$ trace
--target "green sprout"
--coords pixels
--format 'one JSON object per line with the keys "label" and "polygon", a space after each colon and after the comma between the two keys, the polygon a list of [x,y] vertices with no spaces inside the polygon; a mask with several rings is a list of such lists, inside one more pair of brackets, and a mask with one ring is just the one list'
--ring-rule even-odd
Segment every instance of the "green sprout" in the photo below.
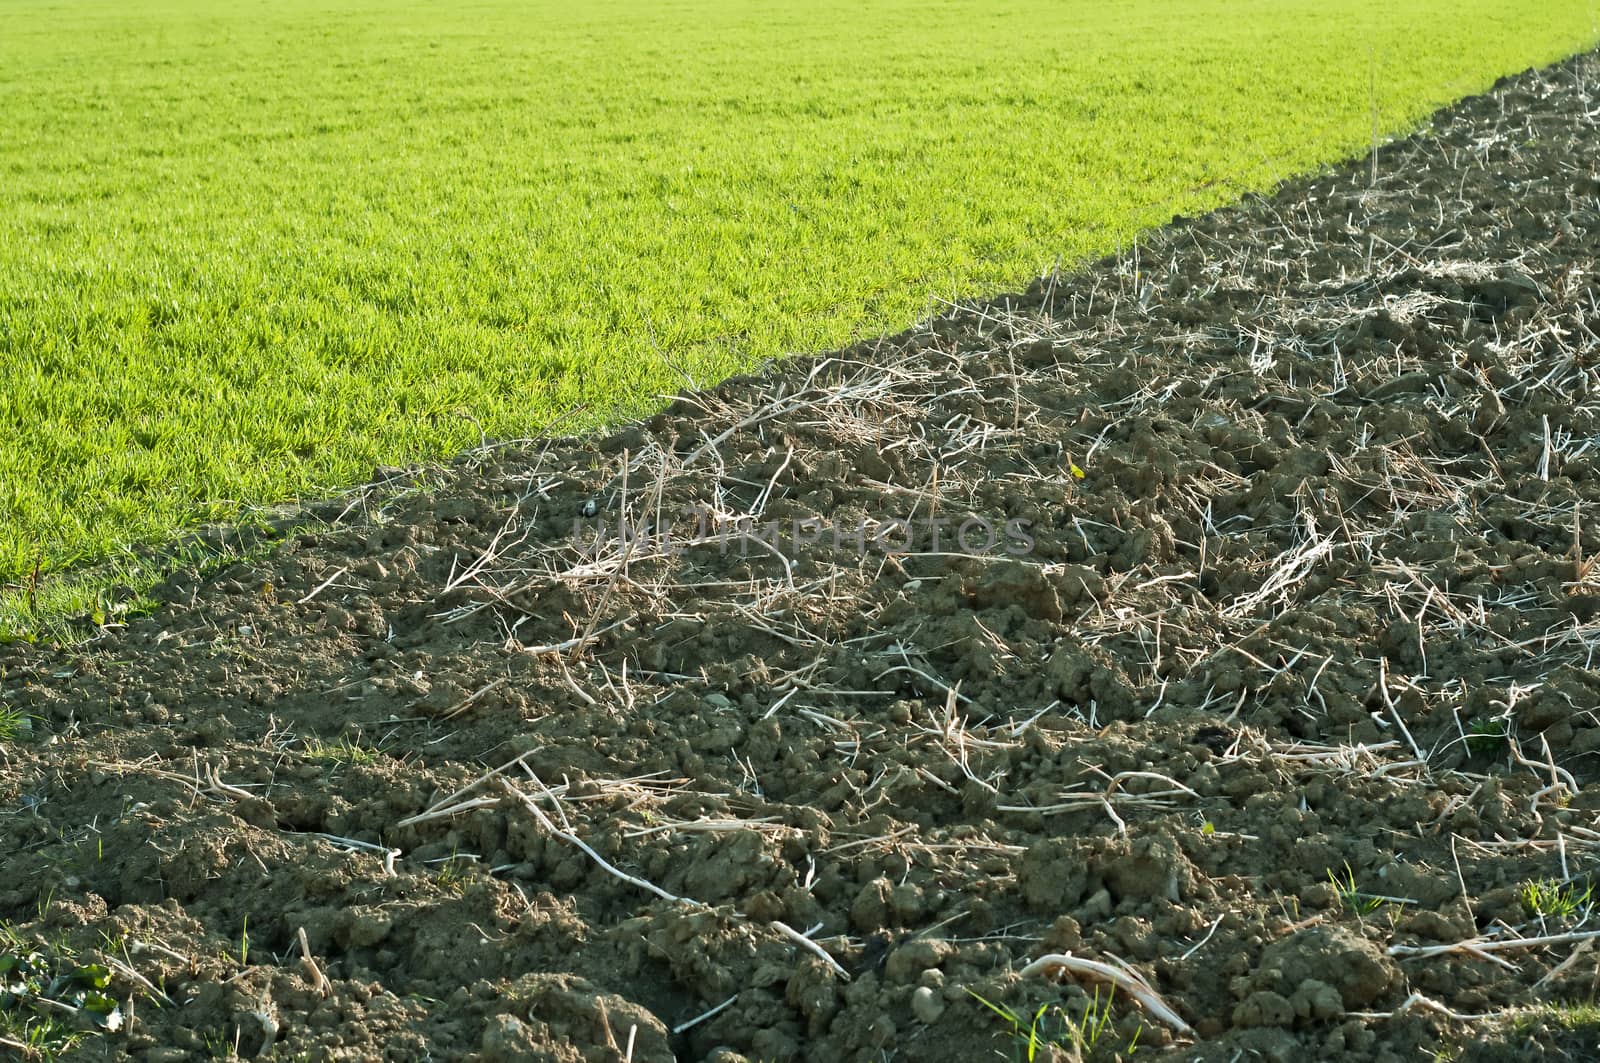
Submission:
{"label": "green sprout", "polygon": [[112,978],[111,968],[99,963],[73,964],[71,951],[59,943],[50,947],[30,946],[13,927],[0,925],[0,1041],[26,1050],[38,1058],[51,1059],[72,1048],[96,1029],[111,1033],[121,1028],[125,1019],[119,1002],[109,994]]}
{"label": "green sprout", "polygon": [[454,853],[444,860],[435,876],[436,883],[443,889],[458,892],[464,885],[474,860]]}
{"label": "green sprout", "polygon": [[[1079,1054],[1092,1053],[1111,1023],[1112,995],[1108,990],[1102,1002],[1101,990],[1097,987],[1092,999],[1082,1015],[1075,1020],[1061,1007],[1043,1003],[1028,1021],[1006,1006],[992,1002],[970,989],[967,993],[1006,1023],[1019,1058],[1032,1063],[1039,1057],[1042,1049],[1051,1046],[1072,1050]],[[1121,1055],[1134,1055],[1143,1025],[1135,1031]],[[1052,1034],[1049,1027],[1059,1023],[1059,1033]]]}
{"label": "green sprout", "polygon": [[1572,918],[1590,907],[1593,897],[1593,885],[1587,883],[1580,894],[1576,883],[1564,884],[1552,879],[1525,882],[1519,892],[1521,901],[1530,915],[1545,918]]}
{"label": "green sprout", "polygon": [[1508,743],[1509,734],[1504,719],[1475,719],[1466,732],[1465,739],[1469,752],[1475,755],[1492,755],[1504,749]]}
{"label": "green sprout", "polygon": [[338,764],[368,764],[377,760],[380,751],[360,744],[346,735],[332,742],[327,742],[317,738],[304,739],[304,754],[308,759],[329,761]]}
{"label": "green sprout", "polygon": [[1347,861],[1344,865],[1345,875],[1341,878],[1330,868],[1327,873],[1330,882],[1347,909],[1360,917],[1374,912],[1385,902],[1385,898],[1363,892],[1358,887],[1354,873]]}
{"label": "green sprout", "polygon": [[32,721],[19,710],[6,707],[0,707],[0,742],[9,742],[17,740],[25,736],[32,731]]}

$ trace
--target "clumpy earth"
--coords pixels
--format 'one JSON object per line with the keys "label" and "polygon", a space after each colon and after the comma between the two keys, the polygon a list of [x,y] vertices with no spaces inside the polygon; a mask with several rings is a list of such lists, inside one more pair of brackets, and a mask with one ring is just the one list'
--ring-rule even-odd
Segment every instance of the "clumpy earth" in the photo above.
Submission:
{"label": "clumpy earth", "polygon": [[442,471],[390,471],[243,560],[171,578],[161,608],[75,647],[0,646],[5,741],[0,759],[0,1029],[15,1052],[75,1043],[81,1057],[444,1060],[973,1060],[1033,1057],[1213,1060],[1595,1058],[1600,1052],[1592,884],[1600,867],[1600,304],[1592,278],[1600,243],[1600,61],[1586,57],[1506,81],[1376,156],[1201,218],[1176,220],[1126,254],[870,343],[681,395],[662,414],[606,437],[489,446]]}

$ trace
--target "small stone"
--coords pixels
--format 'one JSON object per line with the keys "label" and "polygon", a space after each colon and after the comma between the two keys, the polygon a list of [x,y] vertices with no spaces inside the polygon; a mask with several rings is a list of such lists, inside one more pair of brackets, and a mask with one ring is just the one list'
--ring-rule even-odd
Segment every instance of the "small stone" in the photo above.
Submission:
{"label": "small stone", "polygon": [[1104,921],[1110,918],[1112,911],[1112,901],[1109,891],[1103,888],[1094,893],[1076,914],[1080,924]]}
{"label": "small stone", "polygon": [[912,1012],[919,1021],[929,1025],[936,1023],[945,1011],[945,1003],[933,988],[922,986],[914,991],[911,998]]}

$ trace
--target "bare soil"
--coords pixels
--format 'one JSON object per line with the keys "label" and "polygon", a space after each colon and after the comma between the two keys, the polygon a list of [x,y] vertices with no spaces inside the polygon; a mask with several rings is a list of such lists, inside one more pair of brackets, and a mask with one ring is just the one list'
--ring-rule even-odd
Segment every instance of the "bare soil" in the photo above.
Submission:
{"label": "bare soil", "polygon": [[[1600,1058],[1600,1025],[1565,1006],[1597,998],[1596,916],[1580,898],[1600,867],[1600,532],[1600,309],[1593,278],[1600,241],[1600,61],[1584,58],[1505,81],[1377,156],[1156,232],[1129,253],[883,339],[679,396],[664,413],[602,439],[554,439],[483,448],[444,471],[390,470],[249,559],[171,579],[156,612],[77,647],[0,646],[0,706],[25,717],[0,752],[0,947],[56,973],[104,962],[124,1023],[79,1045],[83,1058],[623,1060],[977,1060],[1026,1054],[999,1008],[1050,1033],[1037,1058],[1265,1059]],[[1096,978],[1021,972],[1035,956],[1063,953],[1136,973],[1171,1016]],[[90,1026],[70,995],[38,985],[0,996],[15,1032],[31,1015]],[[1575,903],[1529,904],[1530,881]]]}

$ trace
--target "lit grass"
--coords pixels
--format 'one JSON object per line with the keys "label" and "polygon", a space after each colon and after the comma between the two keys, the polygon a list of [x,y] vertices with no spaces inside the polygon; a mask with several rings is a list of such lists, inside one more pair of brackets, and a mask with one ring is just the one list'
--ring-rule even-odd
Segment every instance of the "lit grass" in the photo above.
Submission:
{"label": "lit grass", "polygon": [[1326,872],[1329,882],[1347,910],[1359,917],[1363,917],[1376,911],[1384,904],[1387,898],[1364,892],[1359,888],[1354,871],[1345,863],[1342,877],[1331,869]]}
{"label": "lit grass", "polygon": [[[126,1020],[119,1001],[111,994],[111,969],[99,963],[76,963],[76,952],[63,937],[48,943],[33,941],[14,924],[0,921],[0,1052],[8,1053],[4,1058],[54,1059],[62,1057],[97,1028],[112,1031],[120,1030]],[[48,900],[40,900],[41,909],[48,907]]]}
{"label": "lit grass", "polygon": [[13,742],[31,732],[31,723],[28,717],[19,710],[6,706],[0,706],[0,752],[5,744]]}
{"label": "lit grass", "polygon": [[[1561,1059],[1592,1059],[1600,1032],[1600,1005],[1592,996],[1586,1000],[1554,1000],[1509,1012],[1504,1027],[1511,1036],[1502,1042],[1509,1048],[1521,1049],[1520,1058]],[[1488,1041],[1490,1049],[1497,1047],[1492,1039]],[[1512,1058],[1507,1052],[1502,1058]]]}
{"label": "lit grass", "polygon": [[[1077,1056],[1094,1056],[1110,1026],[1113,995],[1108,989],[1102,1004],[1100,988],[1096,987],[1093,997],[1076,1019],[1060,1006],[1041,1004],[1029,1019],[968,989],[969,995],[1009,1026],[1006,1033],[1012,1044],[1014,1059],[1028,1063],[1043,1058],[1056,1058],[1055,1048]],[[1130,1056],[1136,1052],[1142,1024],[1117,1057]],[[1113,1038],[1104,1038],[1109,1043]]]}
{"label": "lit grass", "polygon": [[1504,73],[1577,51],[1594,36],[1591,0],[1211,0],[1122,2],[711,0],[442,4],[356,0],[215,5],[188,0],[11,2],[0,49],[0,577],[39,609],[31,575],[105,558],[126,543],[163,541],[181,527],[349,483],[376,465],[446,455],[483,438],[530,434],[581,404],[580,427],[642,411],[656,394],[781,355],[911,323],[937,298],[1017,286],[1051,265],[1110,250],[1142,228],[1366,148],[1377,120],[1391,132]]}
{"label": "lit grass", "polygon": [[1519,888],[1519,895],[1525,909],[1529,915],[1544,918],[1572,918],[1589,911],[1593,901],[1593,884],[1584,884],[1580,891],[1578,883],[1563,884],[1551,878],[1526,882]]}
{"label": "lit grass", "polygon": [[153,604],[147,593],[159,581],[166,566],[115,562],[36,581],[30,576],[12,588],[0,589],[0,643],[17,640],[74,641],[79,634],[85,634]]}
{"label": "lit grass", "polygon": [[315,738],[309,738],[304,741],[303,753],[308,759],[328,762],[338,765],[364,765],[376,762],[381,754],[381,750],[363,745],[346,735],[331,742]]}
{"label": "lit grass", "polygon": [[188,536],[154,551],[119,548],[110,558],[49,577],[37,577],[31,572],[14,584],[0,588],[0,643],[18,640],[72,642],[149,610],[156,603],[150,592],[174,573],[185,569],[199,578],[237,562],[265,556],[283,536],[319,526],[308,516],[272,524],[261,513],[244,513],[222,536]]}
{"label": "lit grass", "polygon": [[1513,1029],[1524,1030],[1543,1022],[1568,1030],[1600,1030],[1600,1005],[1591,1000],[1570,1002],[1555,1002],[1537,1006],[1515,1013],[1513,1021]]}

